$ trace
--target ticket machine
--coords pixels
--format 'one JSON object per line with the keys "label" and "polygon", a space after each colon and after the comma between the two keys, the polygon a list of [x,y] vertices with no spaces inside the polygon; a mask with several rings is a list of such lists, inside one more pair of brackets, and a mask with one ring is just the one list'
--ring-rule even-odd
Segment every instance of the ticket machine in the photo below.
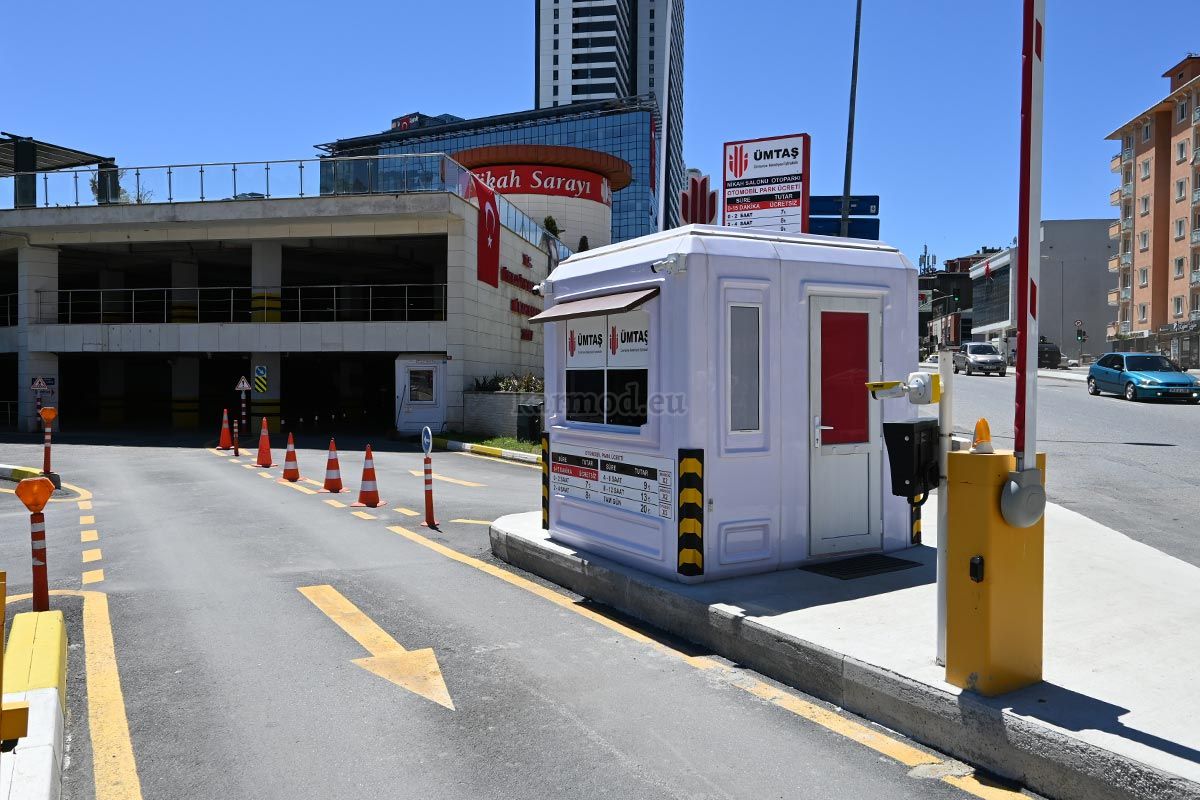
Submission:
{"label": "ticket machine", "polygon": [[548,524],[551,538],[663,576],[691,583],[773,570],[849,555],[902,549],[910,545],[908,501],[892,493],[884,456],[883,424],[909,414],[907,404],[872,402],[864,385],[885,375],[908,374],[917,364],[917,271],[895,248],[874,242],[693,225],[581,253],[562,263],[541,286],[548,308],[531,321],[545,324],[546,425],[549,441]]}

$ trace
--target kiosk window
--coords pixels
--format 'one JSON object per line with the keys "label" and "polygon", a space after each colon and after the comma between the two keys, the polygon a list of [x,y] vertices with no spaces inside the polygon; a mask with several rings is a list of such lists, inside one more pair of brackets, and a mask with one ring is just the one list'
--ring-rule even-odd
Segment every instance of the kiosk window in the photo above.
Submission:
{"label": "kiosk window", "polygon": [[649,314],[641,309],[622,313],[574,318],[565,323],[567,331],[565,369],[566,418],[570,421],[608,424],[629,427],[638,427],[647,423],[649,347]]}
{"label": "kiosk window", "polygon": [[409,387],[409,402],[431,402],[435,401],[434,392],[434,373],[432,369],[414,369],[408,371]]}
{"label": "kiosk window", "polygon": [[760,346],[760,310],[758,306],[730,305],[729,310],[729,340],[728,363],[730,410],[730,430],[735,431],[756,431],[760,429]]}

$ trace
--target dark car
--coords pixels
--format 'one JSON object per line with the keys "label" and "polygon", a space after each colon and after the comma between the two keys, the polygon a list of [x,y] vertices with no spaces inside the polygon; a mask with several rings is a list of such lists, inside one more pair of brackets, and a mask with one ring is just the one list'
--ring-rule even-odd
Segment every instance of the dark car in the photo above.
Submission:
{"label": "dark car", "polygon": [[1093,395],[1109,392],[1119,394],[1131,401],[1150,398],[1175,399],[1195,404],[1200,403],[1200,380],[1179,370],[1175,364],[1162,355],[1143,353],[1106,353],[1090,366],[1087,382],[1088,392]]}
{"label": "dark car", "polygon": [[1055,344],[1044,340],[1038,343],[1038,368],[1059,368],[1061,361],[1061,353],[1059,347]]}

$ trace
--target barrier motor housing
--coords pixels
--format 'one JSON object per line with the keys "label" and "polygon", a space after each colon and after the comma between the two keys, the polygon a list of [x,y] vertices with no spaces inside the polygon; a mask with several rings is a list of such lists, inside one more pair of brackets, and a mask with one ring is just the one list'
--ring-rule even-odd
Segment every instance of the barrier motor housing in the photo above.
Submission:
{"label": "barrier motor housing", "polygon": [[936,418],[917,418],[904,421],[883,423],[883,431],[891,472],[892,494],[910,499],[923,497],[938,486],[939,480],[938,450],[939,446],[939,428]]}

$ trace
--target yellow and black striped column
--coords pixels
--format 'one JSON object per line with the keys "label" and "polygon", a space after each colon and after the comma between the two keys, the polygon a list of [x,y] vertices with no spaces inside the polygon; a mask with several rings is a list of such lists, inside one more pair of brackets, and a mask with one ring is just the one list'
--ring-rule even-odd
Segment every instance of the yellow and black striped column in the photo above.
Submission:
{"label": "yellow and black striped column", "polygon": [[199,427],[199,397],[173,397],[171,402],[172,424],[173,428],[192,429]]}
{"label": "yellow and black striped column", "polygon": [[549,530],[550,526],[549,504],[550,490],[550,463],[549,440],[548,432],[543,431],[541,435],[541,495],[542,529]]}
{"label": "yellow and black striped column", "polygon": [[921,504],[924,499],[924,495],[919,495],[910,501],[910,545],[917,545],[921,544],[922,535],[921,528]]}
{"label": "yellow and black striped column", "polygon": [[703,484],[703,449],[680,449],[678,455],[678,561],[677,570],[680,575],[689,576],[703,575],[704,569],[703,529],[704,507]]}
{"label": "yellow and black striped column", "polygon": [[251,322],[279,322],[281,318],[281,299],[279,294],[268,292],[254,292],[251,296]]}

